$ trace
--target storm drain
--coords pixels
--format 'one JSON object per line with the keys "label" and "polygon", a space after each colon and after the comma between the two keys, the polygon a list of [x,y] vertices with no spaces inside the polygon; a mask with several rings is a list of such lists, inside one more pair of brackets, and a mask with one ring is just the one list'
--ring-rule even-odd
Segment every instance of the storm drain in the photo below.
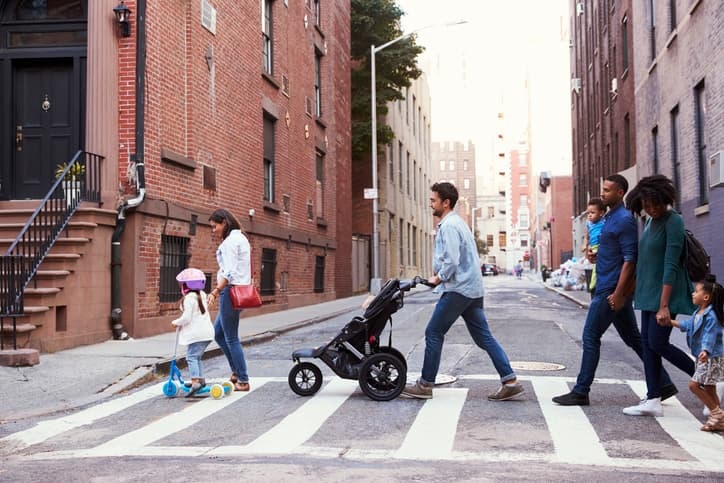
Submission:
{"label": "storm drain", "polygon": [[511,366],[514,370],[529,371],[557,371],[564,370],[565,366],[560,364],[554,363],[545,362],[525,361],[512,361]]}

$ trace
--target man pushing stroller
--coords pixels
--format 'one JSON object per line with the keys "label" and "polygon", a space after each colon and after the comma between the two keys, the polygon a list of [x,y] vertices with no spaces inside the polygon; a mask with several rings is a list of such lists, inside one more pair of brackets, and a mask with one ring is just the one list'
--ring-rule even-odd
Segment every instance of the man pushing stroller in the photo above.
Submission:
{"label": "man pushing stroller", "polygon": [[524,389],[517,379],[505,352],[491,333],[483,309],[483,282],[476,244],[466,223],[453,211],[458,199],[458,192],[455,186],[447,182],[439,182],[431,187],[430,205],[434,216],[440,218],[434,243],[433,264],[434,275],[427,281],[441,288],[442,294],[436,305],[425,332],[425,352],[421,376],[415,384],[407,386],[401,395],[409,398],[432,399],[432,391],[439,368],[444,337],[458,317],[462,317],[475,343],[488,353],[501,379],[502,386],[487,398],[492,401],[508,400],[523,393]]}

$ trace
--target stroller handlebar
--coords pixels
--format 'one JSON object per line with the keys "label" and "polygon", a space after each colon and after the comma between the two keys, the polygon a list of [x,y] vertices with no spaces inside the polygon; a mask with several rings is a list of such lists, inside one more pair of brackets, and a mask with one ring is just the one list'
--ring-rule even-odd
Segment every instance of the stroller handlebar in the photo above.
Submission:
{"label": "stroller handlebar", "polygon": [[429,283],[427,279],[423,278],[420,276],[416,276],[412,279],[408,280],[400,280],[400,291],[408,291],[420,284],[433,288],[436,286],[430,283]]}

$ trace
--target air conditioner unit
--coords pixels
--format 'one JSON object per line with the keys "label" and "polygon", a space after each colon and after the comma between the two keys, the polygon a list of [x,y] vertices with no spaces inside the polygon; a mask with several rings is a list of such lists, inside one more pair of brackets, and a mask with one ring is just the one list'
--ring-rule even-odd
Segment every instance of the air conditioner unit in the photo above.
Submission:
{"label": "air conditioner unit", "polygon": [[584,6],[583,2],[580,2],[580,1],[576,3],[576,14],[579,16],[583,15],[584,11]]}
{"label": "air conditioner unit", "polygon": [[617,94],[618,89],[618,85],[617,78],[613,78],[611,81],[611,93]]}
{"label": "air conditioner unit", "polygon": [[720,151],[716,153],[709,157],[710,171],[710,187],[724,186],[724,151]]}
{"label": "air conditioner unit", "polygon": [[580,93],[581,89],[581,79],[579,78],[572,78],[571,81],[571,89],[576,92],[576,94]]}

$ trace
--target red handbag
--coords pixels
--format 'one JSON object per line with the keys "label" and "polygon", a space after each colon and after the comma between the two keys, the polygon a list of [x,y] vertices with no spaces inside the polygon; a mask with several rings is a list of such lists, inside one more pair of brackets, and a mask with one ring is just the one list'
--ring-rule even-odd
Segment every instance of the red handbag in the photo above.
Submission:
{"label": "red handbag", "polygon": [[230,285],[230,296],[233,308],[236,310],[247,308],[256,308],[262,306],[262,300],[255,286],[250,284],[251,285]]}
{"label": "red handbag", "polygon": [[[253,278],[252,283],[248,285],[230,285],[230,296],[233,309],[238,310],[246,308],[256,308],[262,306],[262,300],[256,288],[253,283]],[[250,270],[253,275],[253,268],[250,261]]]}

